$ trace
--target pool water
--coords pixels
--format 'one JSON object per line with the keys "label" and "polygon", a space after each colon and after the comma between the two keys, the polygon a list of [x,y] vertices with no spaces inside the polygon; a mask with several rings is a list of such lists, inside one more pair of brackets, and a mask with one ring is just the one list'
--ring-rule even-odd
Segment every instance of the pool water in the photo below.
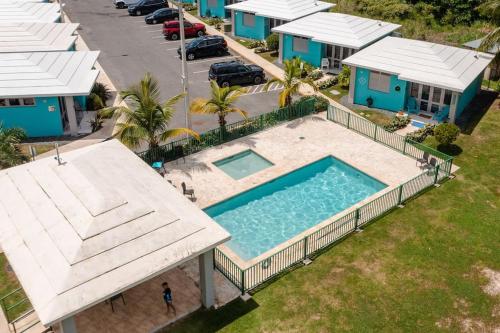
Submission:
{"label": "pool water", "polygon": [[388,186],[335,158],[329,156],[222,202],[205,209],[206,213],[232,234],[232,239],[226,244],[244,260],[249,260],[259,255],[355,204]]}
{"label": "pool water", "polygon": [[233,178],[237,180],[248,176],[269,167],[273,165],[273,164],[261,156],[251,150],[246,150],[242,152],[223,159],[215,162],[213,164],[222,170],[227,174]]}
{"label": "pool water", "polygon": [[413,120],[412,119],[411,124],[415,127],[419,128],[423,128],[425,127],[425,123]]}

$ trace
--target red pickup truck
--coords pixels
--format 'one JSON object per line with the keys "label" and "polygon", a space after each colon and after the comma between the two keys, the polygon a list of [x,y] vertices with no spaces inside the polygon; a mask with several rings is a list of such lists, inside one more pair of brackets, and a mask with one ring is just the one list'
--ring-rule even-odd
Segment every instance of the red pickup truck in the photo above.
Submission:
{"label": "red pickup truck", "polygon": [[[168,21],[164,22],[163,33],[165,37],[172,40],[176,40],[180,38],[180,25],[179,21]],[[184,31],[186,37],[200,37],[205,35],[206,30],[204,25],[199,23],[193,24],[187,21],[184,21]]]}

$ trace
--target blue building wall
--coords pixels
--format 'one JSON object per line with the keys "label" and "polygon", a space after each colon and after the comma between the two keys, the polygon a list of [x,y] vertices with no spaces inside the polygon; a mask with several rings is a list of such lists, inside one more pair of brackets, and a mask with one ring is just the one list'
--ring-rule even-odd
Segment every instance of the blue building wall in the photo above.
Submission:
{"label": "blue building wall", "polygon": [[269,23],[267,18],[260,16],[255,16],[255,27],[250,27],[243,25],[243,12],[235,11],[234,14],[234,32],[235,36],[252,39],[261,40],[265,39],[269,34]]}
{"label": "blue building wall", "polygon": [[[356,104],[368,106],[367,102],[367,98],[370,97],[373,99],[373,103],[371,107],[393,111],[400,111],[404,109],[406,104],[407,85],[407,81],[399,80],[396,75],[391,75],[390,85],[390,89],[388,93],[369,89],[369,78],[370,70],[363,68],[357,68],[356,73],[356,79],[354,82],[355,86],[354,97],[354,103]],[[395,91],[397,86],[400,87],[399,91]],[[352,79],[350,84],[353,84]]]}
{"label": "blue building wall", "polygon": [[61,112],[59,102],[57,97],[45,97],[41,98],[35,98],[35,106],[0,107],[0,120],[5,128],[19,127],[24,129],[29,137],[52,136],[59,136],[63,134],[63,128],[61,118]]}
{"label": "blue building wall", "polygon": [[293,50],[293,36],[291,35],[283,34],[283,45],[282,49],[283,55],[283,60],[290,59],[295,57],[299,57],[306,62],[307,62],[314,66],[319,67],[321,66],[321,60],[325,51],[326,45],[318,42],[308,39],[308,52],[298,52]]}
{"label": "blue building wall", "polygon": [[224,9],[225,1],[223,0],[217,0],[217,5],[216,7],[208,5],[208,0],[199,0],[200,11],[200,15],[206,17],[217,17],[224,18],[226,17],[225,12],[225,7]]}
{"label": "blue building wall", "polygon": [[483,73],[481,73],[464,91],[460,96],[457,105],[457,107],[455,115],[455,119],[456,119],[460,116],[463,111],[476,95],[477,92],[482,82],[483,77]]}
{"label": "blue building wall", "polygon": [[87,102],[87,96],[74,96],[74,101],[79,104],[82,110],[86,110]]}

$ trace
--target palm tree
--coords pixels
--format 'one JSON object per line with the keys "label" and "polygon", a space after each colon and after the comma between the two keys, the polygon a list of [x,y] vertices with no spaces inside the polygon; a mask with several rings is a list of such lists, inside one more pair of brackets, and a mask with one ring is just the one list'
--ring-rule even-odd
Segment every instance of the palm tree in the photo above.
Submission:
{"label": "palm tree", "polygon": [[2,124],[0,122],[0,168],[6,168],[14,166],[25,162],[29,160],[28,156],[24,155],[20,149],[18,145],[20,142],[26,138],[26,134],[24,130],[19,128],[13,128],[7,129],[3,128]]}
{"label": "palm tree", "polygon": [[211,99],[197,98],[190,104],[190,110],[192,113],[207,114],[213,114],[217,115],[220,128],[225,132],[226,120],[226,115],[233,113],[239,113],[243,118],[247,119],[247,112],[234,106],[239,97],[246,93],[246,89],[237,86],[225,87],[220,87],[215,80],[210,81],[211,89]]}
{"label": "palm tree", "polygon": [[279,96],[279,106],[282,107],[289,106],[292,102],[293,96],[298,94],[301,84],[306,84],[312,87],[315,91],[319,90],[313,80],[306,78],[301,80],[302,73],[301,62],[300,58],[292,58],[294,59],[284,61],[284,78],[282,79],[276,78],[269,80],[266,84],[264,88],[266,92],[273,83],[280,83],[284,87],[282,91]]}
{"label": "palm tree", "polygon": [[[497,27],[486,36],[482,41],[479,47],[479,51],[489,52],[491,50],[495,50],[495,55],[492,61],[494,70],[496,72],[500,66],[500,27]],[[497,86],[498,89],[498,83]]]}
{"label": "palm tree", "polygon": [[118,119],[116,126],[117,132],[113,135],[120,139],[123,143],[132,148],[138,147],[142,142],[146,142],[150,149],[158,147],[160,143],[165,141],[170,138],[185,134],[192,136],[199,140],[199,134],[189,128],[176,128],[170,129],[168,126],[175,112],[174,105],[185,96],[182,93],[169,99],[162,105],[159,101],[160,94],[157,80],[150,75],[150,73],[146,73],[144,77],[139,84],[119,93],[123,99],[127,99],[131,104],[133,108],[123,107],[104,109],[103,116],[113,113]]}

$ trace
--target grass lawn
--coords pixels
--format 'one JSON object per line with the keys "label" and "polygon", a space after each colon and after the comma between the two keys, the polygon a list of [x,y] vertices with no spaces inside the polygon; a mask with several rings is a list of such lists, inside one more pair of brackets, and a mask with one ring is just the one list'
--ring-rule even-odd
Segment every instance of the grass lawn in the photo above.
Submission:
{"label": "grass lawn", "polygon": [[482,85],[485,89],[486,88],[490,87],[489,88],[496,91],[500,91],[500,80],[484,80],[482,81]]}
{"label": "grass lawn", "polygon": [[[8,263],[4,254],[0,252],[0,298],[1,298],[12,291],[20,287],[19,283],[13,272],[8,269]],[[30,303],[23,303],[9,311],[9,315],[13,318],[23,313],[28,307]],[[18,293],[7,299],[6,306],[11,306],[20,301],[24,298],[24,294],[22,291]]]}
{"label": "grass lawn", "polygon": [[[36,149],[37,155],[39,155],[49,151],[55,149],[55,145],[53,144],[41,144],[27,143],[25,144],[21,144],[20,146],[23,153],[29,156],[31,156],[29,149],[30,145],[35,147]],[[64,145],[60,143],[59,146],[60,146]]]}
{"label": "grass lawn", "polygon": [[[348,95],[348,88],[343,88],[338,85],[335,85],[325,89],[321,89],[320,92],[330,98],[338,102],[339,102],[342,97]],[[339,92],[341,94],[335,95],[331,92],[331,91],[331,90],[335,90]]]}
{"label": "grass lawn", "polygon": [[278,53],[274,51],[268,51],[270,52],[265,52],[257,54],[259,55],[263,58],[272,63],[274,63],[278,58]]}
{"label": "grass lawn", "polygon": [[454,160],[460,168],[455,178],[407,203],[405,208],[396,210],[368,226],[363,232],[352,235],[315,259],[312,264],[293,271],[254,294],[252,300],[247,303],[238,300],[218,310],[201,311],[169,328],[169,332],[217,331],[228,332],[377,332],[451,332],[466,331],[487,332],[499,327],[500,295],[494,296],[487,294],[485,290],[490,281],[485,272],[492,270],[500,275],[500,222],[499,218],[500,196],[500,114],[498,98],[495,105],[483,118],[470,135],[461,135],[456,143],[464,151]]}
{"label": "grass lawn", "polygon": [[381,112],[374,110],[372,110],[354,109],[354,112],[363,117],[380,126],[388,125],[391,121],[392,119],[393,118]]}

